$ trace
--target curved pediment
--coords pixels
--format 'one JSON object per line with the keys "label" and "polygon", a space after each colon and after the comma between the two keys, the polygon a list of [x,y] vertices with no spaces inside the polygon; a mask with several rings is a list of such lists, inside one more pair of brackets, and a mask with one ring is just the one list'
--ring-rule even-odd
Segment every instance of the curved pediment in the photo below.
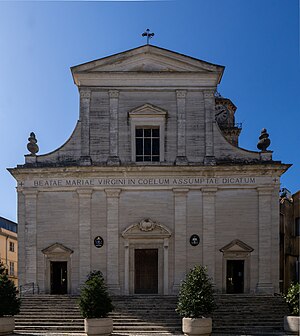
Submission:
{"label": "curved pediment", "polygon": [[148,218],[142,220],[138,223],[130,226],[123,231],[122,236],[123,237],[127,239],[140,238],[140,239],[147,238],[169,238],[171,235],[171,231],[165,226],[161,224],[159,224]]}

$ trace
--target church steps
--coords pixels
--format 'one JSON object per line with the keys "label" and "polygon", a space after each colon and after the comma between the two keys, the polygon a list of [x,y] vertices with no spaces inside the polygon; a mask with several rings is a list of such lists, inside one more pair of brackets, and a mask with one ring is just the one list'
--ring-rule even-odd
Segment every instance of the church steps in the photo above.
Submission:
{"label": "church steps", "polygon": [[[287,308],[281,297],[271,296],[237,295],[217,295],[216,300],[218,307],[213,314],[213,334],[220,335],[224,333],[256,335],[283,335],[283,317],[287,312]],[[114,321],[114,335],[181,335],[181,319],[175,311],[177,298],[173,296],[166,297],[148,295],[144,296],[113,297],[115,311],[110,314]],[[79,312],[78,301],[77,297],[40,295],[27,298],[23,298],[20,314],[16,316],[16,332],[45,333],[49,332],[58,333],[72,333],[76,334],[83,333],[83,320]]]}

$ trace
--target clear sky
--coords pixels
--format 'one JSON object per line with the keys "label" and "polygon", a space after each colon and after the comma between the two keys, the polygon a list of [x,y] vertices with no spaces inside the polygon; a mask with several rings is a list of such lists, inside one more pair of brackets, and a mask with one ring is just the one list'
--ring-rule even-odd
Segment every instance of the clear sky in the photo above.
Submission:
{"label": "clear sky", "polygon": [[181,0],[171,1],[0,1],[0,135],[2,146],[0,165],[0,215],[15,221],[17,210],[15,180],[6,169],[24,163],[24,155],[28,153],[26,147],[31,130],[36,133],[41,154],[54,150],[65,142],[71,134],[79,115],[79,98],[77,89],[72,80],[70,67],[145,44],[141,34],[148,28],[155,33],[152,44],[226,67],[219,91],[222,95],[232,100],[237,107],[236,121],[244,123],[240,139],[240,146],[250,150],[257,150],[256,146],[261,128],[267,128],[271,141],[270,149],[274,151],[273,159],[294,165],[282,177],[282,186],[294,192],[300,189],[300,121],[299,18],[299,0]]}

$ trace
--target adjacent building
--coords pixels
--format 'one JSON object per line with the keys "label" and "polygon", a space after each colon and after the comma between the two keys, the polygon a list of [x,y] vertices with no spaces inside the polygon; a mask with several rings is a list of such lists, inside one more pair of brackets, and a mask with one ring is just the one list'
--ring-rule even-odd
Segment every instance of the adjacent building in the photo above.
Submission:
{"label": "adjacent building", "polygon": [[17,231],[18,225],[14,222],[0,216],[0,260],[6,267],[8,271],[8,275],[10,279],[14,281],[15,285],[18,286],[18,244]]}
{"label": "adjacent building", "polygon": [[280,272],[281,292],[286,292],[290,284],[294,282],[300,282],[300,267],[299,269],[300,262],[299,257],[300,251],[299,247],[300,235],[300,190],[294,194],[292,194],[286,189],[281,190],[280,205]]}
{"label": "adjacent building", "polygon": [[21,283],[35,282],[44,293],[77,293],[91,270],[102,270],[111,293],[124,295],[139,294],[175,295],[187,271],[196,264],[206,265],[217,291],[227,293],[273,293],[279,291],[279,209],[278,196],[281,176],[290,166],[272,159],[272,152],[267,149],[271,142],[265,128],[261,133],[257,152],[240,148],[237,143],[242,126],[235,121],[236,107],[231,100],[216,93],[224,71],[224,67],[151,45],[145,45],[140,47],[73,67],[71,71],[80,96],[80,113],[76,129],[64,145],[48,154],[39,155],[35,133],[30,134],[28,148],[31,153],[25,156],[25,163],[9,170],[17,180],[19,236],[19,275]]}

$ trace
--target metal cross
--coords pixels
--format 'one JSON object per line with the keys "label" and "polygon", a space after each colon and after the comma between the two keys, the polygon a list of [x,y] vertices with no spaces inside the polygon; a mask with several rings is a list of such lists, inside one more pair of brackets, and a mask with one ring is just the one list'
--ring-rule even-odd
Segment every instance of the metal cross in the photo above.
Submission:
{"label": "metal cross", "polygon": [[150,37],[151,39],[154,35],[154,33],[150,33],[150,30],[148,29],[145,30],[147,31],[142,34],[143,37],[147,36],[147,44],[149,44]]}

